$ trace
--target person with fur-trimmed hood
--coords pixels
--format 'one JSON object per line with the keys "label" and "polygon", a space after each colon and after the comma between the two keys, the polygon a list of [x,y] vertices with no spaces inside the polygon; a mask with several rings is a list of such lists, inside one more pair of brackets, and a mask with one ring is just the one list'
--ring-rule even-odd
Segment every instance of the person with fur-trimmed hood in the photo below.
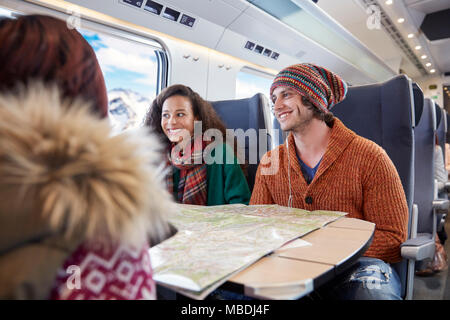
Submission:
{"label": "person with fur-trimmed hood", "polygon": [[68,28],[65,22],[48,16],[31,15],[0,21],[0,142],[0,299],[154,299],[156,294],[148,250],[150,238],[163,237],[168,228],[162,213],[169,213],[175,208],[155,168],[158,157],[158,141],[144,131],[113,136],[107,120],[107,98],[103,76],[93,50],[76,30]]}

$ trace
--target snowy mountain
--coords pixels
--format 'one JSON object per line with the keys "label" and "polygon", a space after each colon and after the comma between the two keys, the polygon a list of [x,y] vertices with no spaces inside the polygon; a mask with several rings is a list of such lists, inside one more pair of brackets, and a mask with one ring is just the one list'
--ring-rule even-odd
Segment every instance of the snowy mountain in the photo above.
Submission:
{"label": "snowy mountain", "polygon": [[130,128],[134,128],[142,124],[145,118],[147,111],[150,107],[151,101],[138,93],[127,89],[118,88],[108,91],[109,113],[109,119],[115,133],[117,133]]}

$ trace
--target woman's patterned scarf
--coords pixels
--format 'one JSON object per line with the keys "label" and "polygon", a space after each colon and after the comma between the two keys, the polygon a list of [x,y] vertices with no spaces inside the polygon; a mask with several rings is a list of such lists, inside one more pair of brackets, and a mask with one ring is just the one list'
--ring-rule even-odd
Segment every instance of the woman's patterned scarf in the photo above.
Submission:
{"label": "woman's patterned scarf", "polygon": [[170,169],[166,177],[166,181],[169,193],[173,194],[174,189],[173,180],[173,167],[180,169],[180,179],[179,181],[175,200],[180,203],[186,204],[203,205],[207,205],[207,167],[203,159],[203,151],[206,146],[205,142],[200,137],[196,139],[192,139],[188,145],[183,149],[179,151],[180,147],[174,144],[169,147],[168,156],[168,164]]}

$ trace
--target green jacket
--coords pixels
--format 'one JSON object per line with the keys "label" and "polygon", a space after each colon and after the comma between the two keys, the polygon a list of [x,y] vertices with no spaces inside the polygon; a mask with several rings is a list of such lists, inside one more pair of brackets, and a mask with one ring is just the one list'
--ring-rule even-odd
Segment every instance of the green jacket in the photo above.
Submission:
{"label": "green jacket", "polygon": [[[241,203],[247,205],[249,202],[251,194],[245,177],[239,164],[238,163],[233,151],[227,144],[223,144],[223,164],[214,162],[211,164],[207,164],[207,206]],[[173,178],[174,186],[178,186],[180,175],[179,169],[173,167]],[[215,157],[215,149],[211,153],[211,158]],[[176,187],[174,187],[174,195],[176,199]]]}

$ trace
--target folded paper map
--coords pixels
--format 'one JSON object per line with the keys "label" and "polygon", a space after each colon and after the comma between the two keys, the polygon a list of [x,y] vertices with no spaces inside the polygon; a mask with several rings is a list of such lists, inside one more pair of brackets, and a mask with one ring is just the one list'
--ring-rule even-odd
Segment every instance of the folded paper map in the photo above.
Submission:
{"label": "folded paper map", "polygon": [[234,274],[290,241],[302,236],[335,220],[347,214],[334,211],[311,211],[274,205],[254,205],[248,206],[240,204],[216,206],[204,206],[184,205],[178,204],[179,211],[168,219],[178,230],[177,234],[149,250],[154,272],[154,279],[159,283],[193,298],[202,299]]}

